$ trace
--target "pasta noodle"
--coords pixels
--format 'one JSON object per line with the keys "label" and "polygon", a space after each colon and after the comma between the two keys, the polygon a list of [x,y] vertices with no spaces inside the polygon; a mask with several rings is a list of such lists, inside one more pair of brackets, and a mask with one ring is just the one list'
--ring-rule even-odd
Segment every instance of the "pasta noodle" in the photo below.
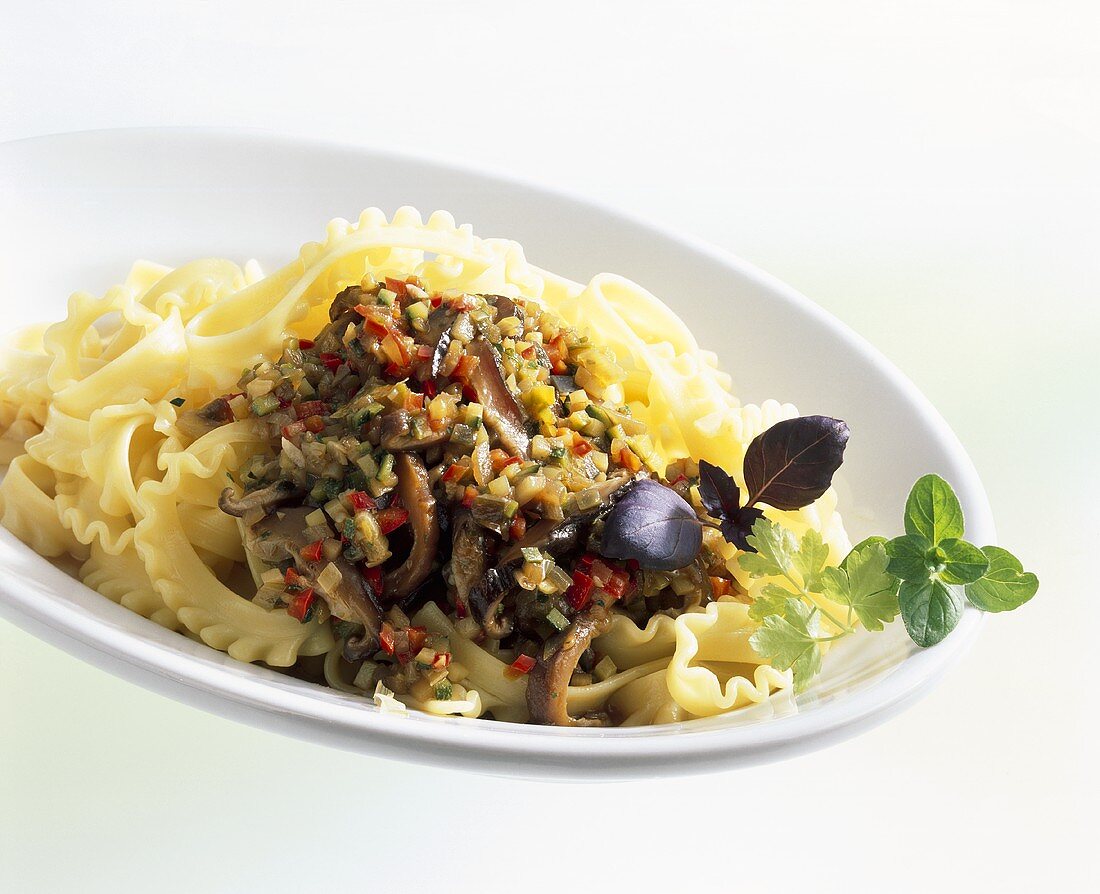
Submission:
{"label": "pasta noodle", "polygon": [[[270,447],[267,431],[252,418],[233,421],[196,438],[181,424],[180,405],[198,406],[233,389],[244,368],[278,358],[287,337],[310,338],[328,322],[331,297],[366,276],[414,275],[433,288],[534,300],[611,349],[627,375],[608,389],[651,433],[656,460],[663,465],[689,457],[723,464],[742,487],[741,462],[750,441],[775,422],[798,415],[790,404],[741,405],[731,392],[731,381],[678,317],[652,294],[624,278],[604,273],[581,285],[529,264],[516,242],[479,238],[443,211],[425,220],[412,208],[401,208],[390,218],[370,208],[355,221],[333,220],[320,242],[306,243],[291,262],[265,277],[253,261],[242,268],[226,259],[199,260],[174,269],[143,261],[101,297],[76,292],[60,322],[26,328],[5,339],[0,354],[0,461],[10,464],[0,488],[0,522],[41,555],[81,559],[80,579],[91,588],[165,627],[185,631],[239,659],[288,668],[302,656],[325,656],[325,677],[333,688],[372,696],[342,676],[339,645],[322,618],[301,622],[283,608],[267,609],[231,583],[247,575],[240,523],[217,508],[227,476]],[[613,674],[569,689],[570,707],[581,713],[610,711],[625,724],[677,722],[754,705],[791,686],[791,674],[766,665],[747,642],[754,625],[744,603],[726,598],[675,617],[657,613],[643,628],[617,613],[594,647],[614,664]],[[452,659],[465,673],[444,698],[403,697],[404,703],[429,713],[527,721],[526,680],[429,602],[411,621],[449,642]],[[831,489],[810,506],[792,512],[765,508],[766,515],[796,535],[817,530],[835,565],[850,547]],[[770,579],[752,577],[740,568],[735,548],[722,541],[722,556],[747,599],[758,595]]]}

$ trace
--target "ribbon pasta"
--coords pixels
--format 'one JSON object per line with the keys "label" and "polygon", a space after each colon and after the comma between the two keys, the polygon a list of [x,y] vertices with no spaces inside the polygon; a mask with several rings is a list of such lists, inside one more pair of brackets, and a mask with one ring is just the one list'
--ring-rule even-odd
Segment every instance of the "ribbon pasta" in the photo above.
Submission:
{"label": "ribbon pasta", "polygon": [[[126,280],[100,297],[78,292],[69,299],[65,318],[48,326],[31,326],[10,336],[0,346],[0,462],[10,464],[0,488],[0,523],[45,557],[69,555],[81,560],[79,576],[89,587],[164,626],[185,631],[241,660],[286,668],[303,656],[336,654],[328,626],[291,619],[284,609],[266,610],[230,585],[245,563],[237,522],[216,508],[225,477],[249,457],[270,448],[264,430],[247,421],[229,423],[192,442],[177,425],[178,404],[196,406],[232,389],[244,367],[278,356],[287,336],[310,337],[325,324],[331,296],[365,276],[417,275],[435,290],[459,289],[536,300],[612,349],[628,374],[620,397],[650,430],[660,459],[705,458],[731,469],[742,487],[741,462],[750,440],[774,422],[797,415],[790,404],[741,405],[731,392],[731,381],[678,317],[653,295],[626,279],[604,273],[581,285],[529,264],[518,243],[479,237],[444,211],[424,219],[407,206],[389,218],[370,208],[355,221],[333,220],[320,241],[304,244],[295,259],[266,277],[252,261],[243,268],[223,259],[199,260],[174,269],[147,262],[136,262]],[[724,600],[674,618],[657,615],[642,629],[619,615],[595,646],[617,666],[614,675],[588,686],[570,686],[569,701],[576,711],[611,710],[627,724],[674,722],[733,710],[791,686],[790,674],[765,665],[747,643],[753,625],[743,604]],[[502,661],[460,633],[438,607],[428,604],[413,620],[449,637],[454,656],[468,671],[461,698],[412,704],[429,712],[526,720],[525,679],[507,675]],[[836,562],[850,547],[831,489],[811,506],[793,512],[765,511],[796,534],[818,530]],[[731,572],[751,596],[768,582],[742,573],[733,547],[722,543]]]}

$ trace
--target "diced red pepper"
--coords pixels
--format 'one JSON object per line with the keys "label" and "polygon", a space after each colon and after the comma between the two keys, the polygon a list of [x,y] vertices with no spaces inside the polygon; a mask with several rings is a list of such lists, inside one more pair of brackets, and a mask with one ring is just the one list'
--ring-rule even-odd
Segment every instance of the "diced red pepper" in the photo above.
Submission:
{"label": "diced red pepper", "polygon": [[520,541],[525,535],[527,526],[527,522],[523,513],[517,513],[509,529],[509,536],[512,541]]}
{"label": "diced red pepper", "polygon": [[723,596],[728,595],[731,589],[731,581],[725,578],[712,576],[709,578],[713,594],[717,598]]}
{"label": "diced red pepper", "polygon": [[577,438],[572,447],[572,450],[575,455],[582,457],[586,455],[594,449],[591,443],[582,438]]}
{"label": "diced red pepper", "polygon": [[313,433],[318,433],[324,430],[325,426],[324,419],[318,415],[314,415],[307,418],[302,422],[306,430]]}
{"label": "diced red pepper", "polygon": [[385,322],[372,313],[372,309],[360,305],[355,309],[364,315],[364,327],[369,333],[379,339],[383,339],[391,334],[391,327]]}
{"label": "diced red pepper", "polygon": [[584,571],[579,568],[573,572],[573,583],[566,593],[566,598],[572,608],[576,611],[584,609],[589,603],[594,585],[592,577]]}
{"label": "diced red pepper", "polygon": [[370,495],[363,491],[354,491],[348,495],[348,499],[355,512],[373,510],[377,507],[374,500]]}
{"label": "diced red pepper", "polygon": [[521,352],[521,356],[525,359],[530,360],[534,359],[536,356],[536,352],[535,347],[532,345],[526,348]]}
{"label": "diced red pepper", "polygon": [[409,627],[407,631],[411,651],[415,655],[423,648],[427,638],[427,628],[419,625],[414,627]]}
{"label": "diced red pepper", "polygon": [[451,652],[437,652],[434,657],[430,665],[433,669],[443,669],[449,667],[451,660]]}
{"label": "diced red pepper", "polygon": [[468,379],[478,367],[479,363],[479,359],[471,355],[465,354],[459,360],[451,374],[453,378],[462,379]]}
{"label": "diced red pepper", "polygon": [[287,425],[282,427],[282,436],[290,441],[295,437],[304,433],[306,427],[304,423],[300,421],[296,421]]}
{"label": "diced red pepper", "polygon": [[323,553],[323,539],[318,539],[300,550],[300,555],[304,560],[312,562],[317,562],[321,560]]}
{"label": "diced red pepper", "polygon": [[463,476],[467,467],[457,463],[452,463],[441,477],[442,481],[447,482],[460,480]]}
{"label": "diced red pepper", "polygon": [[469,385],[463,385],[462,390],[463,398],[468,402],[476,403],[480,401],[477,392]]}
{"label": "diced red pepper", "polygon": [[295,595],[288,605],[287,612],[290,616],[302,623],[306,623],[313,618],[315,596],[313,588],[306,588]]}
{"label": "diced red pepper", "polygon": [[296,415],[299,420],[305,419],[311,416],[327,414],[329,408],[327,403],[321,400],[302,401],[294,407]]}
{"label": "diced red pepper", "polygon": [[299,592],[307,587],[303,582],[303,578],[298,573],[295,568],[291,567],[284,572],[284,584],[288,592]]}
{"label": "diced red pepper", "polygon": [[403,407],[407,412],[417,412],[423,410],[424,396],[425,395],[410,391],[404,398]]}
{"label": "diced red pepper", "polygon": [[367,583],[370,587],[376,599],[381,599],[384,589],[384,579],[382,569],[379,565],[378,566],[363,569],[362,575]]}
{"label": "diced red pepper", "polygon": [[423,382],[423,392],[426,397],[430,398],[434,398],[438,392],[437,386],[433,380],[429,379]]}
{"label": "diced red pepper", "polygon": [[343,362],[342,358],[338,354],[325,352],[320,354],[319,357],[322,363],[331,371],[336,371]]}
{"label": "diced red pepper", "polygon": [[314,341],[309,339],[298,339],[299,348],[306,350],[314,348]]}
{"label": "diced red pepper", "polygon": [[430,299],[431,306],[434,308],[438,308],[442,302],[442,296],[437,294],[438,295],[433,295]]}
{"label": "diced red pepper", "polygon": [[391,507],[386,509],[378,511],[376,515],[376,519],[383,534],[388,534],[405,524],[409,517],[409,513],[407,509]]}
{"label": "diced red pepper", "polygon": [[510,465],[517,463],[521,461],[518,457],[511,456],[505,451],[499,448],[493,448],[490,452],[490,459],[493,470],[498,473],[503,469]]}
{"label": "diced red pepper", "polygon": [[591,575],[598,586],[606,587],[615,572],[616,571],[601,559],[595,558],[591,565]]}
{"label": "diced red pepper", "polygon": [[456,618],[461,619],[467,617],[469,613],[466,603],[461,600],[457,600],[455,606]]}
{"label": "diced red pepper", "polygon": [[616,570],[609,581],[604,587],[605,592],[614,599],[620,599],[624,597],[630,589],[632,581],[629,573],[620,570]]}
{"label": "diced red pepper", "polygon": [[619,464],[633,472],[640,471],[642,464],[638,457],[628,448],[622,448],[619,452],[618,460]]}
{"label": "diced red pepper", "polygon": [[462,501],[463,508],[471,508],[478,494],[478,489],[471,485],[467,485]]}
{"label": "diced red pepper", "polygon": [[384,374],[388,377],[395,379],[401,379],[406,378],[405,370],[401,367],[394,363],[389,363],[384,369]]}
{"label": "diced red pepper", "polygon": [[545,346],[546,352],[554,373],[557,374],[563,374],[567,372],[567,367],[565,361],[568,356],[568,347],[563,336],[559,335]]}
{"label": "diced red pepper", "polygon": [[388,277],[385,278],[386,287],[388,290],[393,292],[400,298],[407,298],[407,284],[403,281]]}
{"label": "diced red pepper", "polygon": [[384,621],[381,626],[379,637],[382,650],[388,654],[393,655],[395,650],[395,631],[393,625],[388,621]]}
{"label": "diced red pepper", "polygon": [[508,671],[517,676],[528,674],[536,665],[536,660],[530,656],[521,653],[509,666]]}

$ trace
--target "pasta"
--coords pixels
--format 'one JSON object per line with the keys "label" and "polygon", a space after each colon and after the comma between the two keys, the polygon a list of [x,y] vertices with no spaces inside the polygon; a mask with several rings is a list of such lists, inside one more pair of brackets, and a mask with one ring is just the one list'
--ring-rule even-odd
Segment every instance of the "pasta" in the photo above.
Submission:
{"label": "pasta", "polygon": [[[623,469],[661,479],[670,470],[694,470],[701,459],[724,466],[743,489],[742,463],[751,441],[777,422],[798,416],[790,404],[740,405],[714,354],[702,349],[682,321],[656,297],[625,278],[604,273],[581,285],[529,264],[519,244],[480,237],[442,211],[424,220],[413,208],[400,208],[391,219],[370,208],[356,222],[333,220],[320,242],[307,243],[290,263],[266,276],[254,265],[204,259],[173,269],[143,261],[105,295],[73,294],[64,319],[9,335],[0,351],[0,458],[9,467],[0,487],[0,523],[44,557],[75,556],[83,583],[159,624],[193,635],[238,659],[287,669],[308,656],[323,656],[323,679],[334,688],[435,714],[524,722],[533,719],[529,688],[541,683],[523,672],[520,649],[431,598],[405,615],[398,605],[380,623],[407,637],[420,677],[361,654],[349,660],[348,642],[371,633],[340,628],[335,595],[318,610],[295,616],[295,572],[258,559],[248,540],[259,523],[255,510],[226,514],[226,483],[240,489],[252,469],[282,474],[319,442],[300,427],[318,416],[287,417],[280,437],[259,409],[282,414],[275,387],[303,377],[286,362],[324,334],[346,352],[355,333],[339,329],[335,297],[357,290],[360,318],[383,306],[393,282],[405,301],[407,340],[415,352],[424,321],[411,314],[411,305],[458,307],[505,341],[532,338],[546,369],[558,363],[554,345],[569,332],[567,356],[578,390],[560,399],[565,414],[576,394],[599,395],[599,405],[573,410],[577,426],[597,424],[612,459],[571,491],[570,471],[554,476],[545,460],[528,462],[541,443],[535,435],[519,471],[489,466],[488,426],[497,448],[508,443],[506,420],[489,405],[465,457],[453,463],[482,498],[513,499],[545,479],[534,506],[561,481],[559,497],[578,506]],[[741,568],[742,550],[707,531],[703,542],[721,568],[714,577],[729,592],[709,598],[669,574],[653,586],[678,603],[643,617],[616,610],[600,620],[585,651],[600,661],[568,679],[568,706],[576,722],[643,724],[686,721],[755,705],[792,686],[792,672],[768,665],[748,641],[756,626],[748,607],[777,579]],[[850,549],[832,489],[801,509],[762,508],[767,517],[797,537],[817,531],[832,566]],[[361,504],[344,511],[327,497],[308,516],[342,530],[326,567],[336,568],[340,544],[359,543],[341,518],[364,524]],[[447,425],[472,428],[470,382],[462,386],[460,356],[441,410]],[[541,371],[529,382],[505,363],[504,380],[533,421],[547,410],[535,400],[548,379]],[[553,590],[555,567],[550,554],[530,560],[552,602],[560,606],[565,582]],[[406,363],[448,363],[449,331],[436,352],[415,354]],[[402,350],[403,341],[383,327],[372,350]],[[204,431],[194,409],[213,407],[224,415]],[[325,462],[349,464],[335,438]],[[384,456],[371,472],[388,495]],[[450,590],[464,569],[443,560]],[[585,427],[565,442],[591,450]],[[445,462],[431,472],[438,489],[449,471]],[[597,576],[598,586],[614,593],[617,579]],[[367,577],[376,564],[369,554],[358,558]],[[623,408],[603,425],[600,407]],[[580,614],[564,608],[556,616],[576,623]],[[362,500],[373,505],[379,494],[364,489]],[[430,415],[428,387],[418,408]]]}

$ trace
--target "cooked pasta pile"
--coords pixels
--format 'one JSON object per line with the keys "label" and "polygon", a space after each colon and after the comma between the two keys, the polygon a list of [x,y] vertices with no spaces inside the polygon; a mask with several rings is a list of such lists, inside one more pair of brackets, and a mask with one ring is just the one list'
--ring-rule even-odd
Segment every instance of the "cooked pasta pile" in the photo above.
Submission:
{"label": "cooked pasta pile", "polygon": [[[387,708],[522,722],[530,719],[524,676],[436,601],[417,607],[409,622],[448,643],[448,660],[462,668],[461,685],[445,698],[395,695],[384,685],[362,686],[343,669],[344,655],[327,617],[294,616],[286,607],[256,601],[255,572],[250,577],[240,520],[218,506],[224,490],[256,456],[270,449],[270,432],[262,418],[239,412],[204,434],[187,423],[186,413],[237,390],[242,371],[279,360],[289,339],[311,340],[329,323],[333,297],[363,281],[413,277],[431,292],[498,296],[541,306],[612,352],[626,376],[605,395],[646,426],[656,466],[703,459],[729,469],[743,488],[742,461],[751,440],[776,422],[798,415],[790,404],[740,405],[712,353],[702,350],[682,321],[656,297],[621,277],[601,273],[584,286],[530,265],[515,242],[479,238],[441,211],[424,222],[415,210],[403,207],[390,220],[373,208],[355,222],[332,221],[322,242],[305,244],[292,262],[265,277],[253,262],[241,268],[226,260],[202,260],[173,269],[139,261],[124,282],[99,298],[80,292],[71,297],[64,321],[23,329],[7,339],[0,361],[0,461],[11,463],[0,487],[0,522],[42,556],[78,558],[82,582],[135,612],[238,658],[317,677]],[[651,616],[643,627],[618,612],[592,646],[611,671],[568,688],[568,710],[575,716],[601,713],[624,725],[663,723],[714,715],[763,701],[774,691],[791,687],[791,671],[772,668],[751,648],[748,607],[770,580],[741,570],[737,548],[719,538],[715,544],[737,589],[704,605]],[[816,530],[828,549],[828,564],[837,564],[850,548],[831,488],[810,506],[789,512],[764,507],[767,517],[798,536]]]}

